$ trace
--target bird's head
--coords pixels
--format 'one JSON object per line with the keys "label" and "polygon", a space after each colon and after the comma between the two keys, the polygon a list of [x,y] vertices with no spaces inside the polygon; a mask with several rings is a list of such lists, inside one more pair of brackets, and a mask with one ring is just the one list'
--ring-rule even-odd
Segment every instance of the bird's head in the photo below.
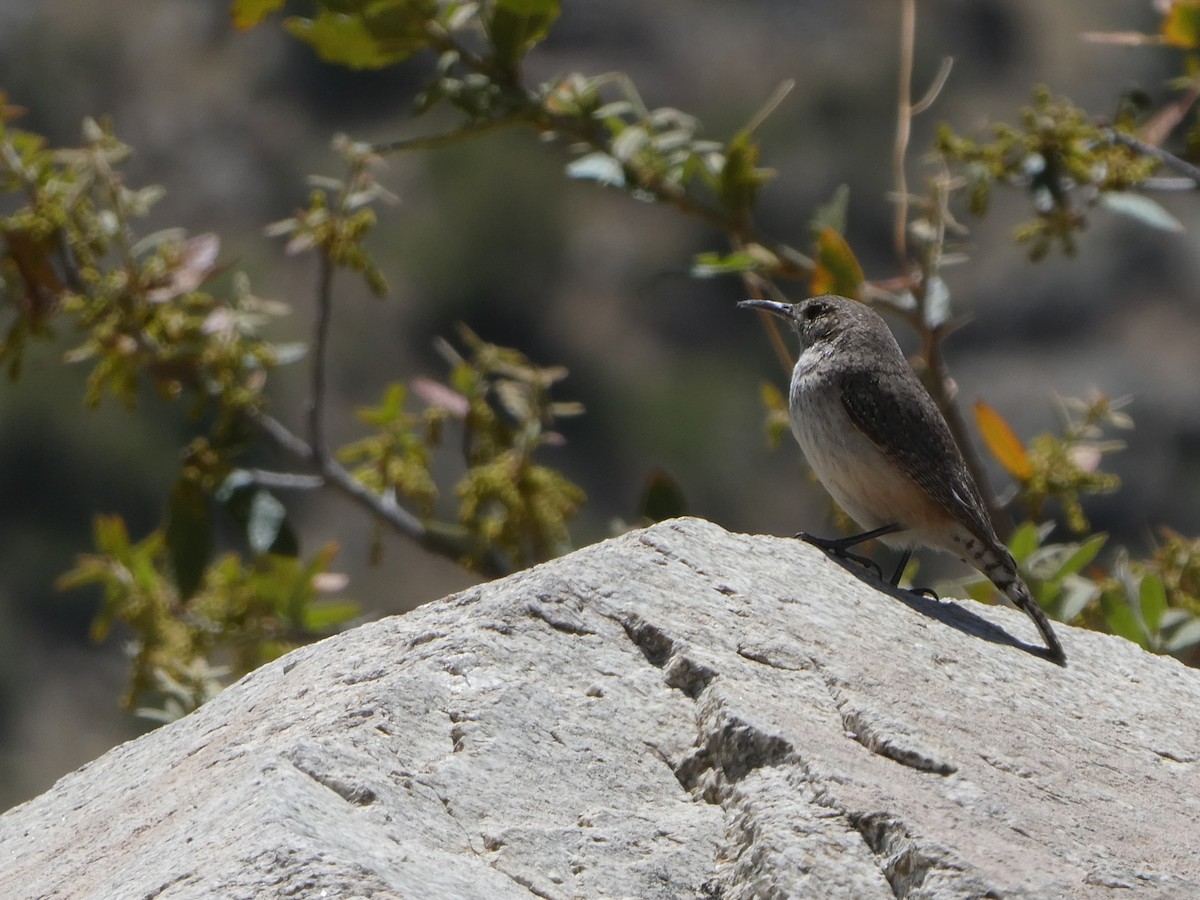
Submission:
{"label": "bird's head", "polygon": [[739,307],[761,309],[787,320],[798,335],[803,349],[820,342],[831,340],[848,328],[876,314],[863,304],[843,297],[828,294],[806,299],[793,304],[769,300],[752,299],[739,302]]}

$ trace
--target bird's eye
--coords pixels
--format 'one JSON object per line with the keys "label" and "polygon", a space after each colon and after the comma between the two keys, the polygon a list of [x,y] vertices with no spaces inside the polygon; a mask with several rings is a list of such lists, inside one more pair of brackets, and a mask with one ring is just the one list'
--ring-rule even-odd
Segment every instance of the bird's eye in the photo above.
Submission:
{"label": "bird's eye", "polygon": [[828,312],[828,308],[824,303],[814,302],[806,305],[802,310],[802,316],[808,321],[812,321]]}

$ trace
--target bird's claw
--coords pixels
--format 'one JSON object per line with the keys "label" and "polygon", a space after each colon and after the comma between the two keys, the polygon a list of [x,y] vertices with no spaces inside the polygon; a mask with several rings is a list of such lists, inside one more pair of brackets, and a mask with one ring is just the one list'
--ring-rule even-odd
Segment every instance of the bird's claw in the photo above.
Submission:
{"label": "bird's claw", "polygon": [[799,539],[811,544],[840,559],[846,559],[852,561],[865,568],[872,571],[882,580],[882,570],[876,562],[865,556],[851,552],[847,547],[844,539],[824,538],[804,532],[799,532],[794,535],[794,539]]}
{"label": "bird's claw", "polygon": [[914,587],[907,590],[910,593],[919,596],[924,596],[939,602],[941,601],[940,595],[932,589],[927,587],[918,588]]}

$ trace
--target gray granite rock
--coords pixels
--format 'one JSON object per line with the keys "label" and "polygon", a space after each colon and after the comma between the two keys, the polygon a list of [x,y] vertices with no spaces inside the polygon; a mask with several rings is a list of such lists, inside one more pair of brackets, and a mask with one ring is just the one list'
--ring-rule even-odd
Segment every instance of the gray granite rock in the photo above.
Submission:
{"label": "gray granite rock", "polygon": [[0,818],[0,897],[110,898],[261,897],[545,898],[1026,897],[1200,897],[1200,673],[1111,637],[1060,627],[1071,665],[1061,670],[1036,654],[1034,629],[1022,613],[965,602],[945,603],[882,589],[794,540],[730,534],[701,520],[662,523],[291,653],[245,678],[191,716],[111,751]]}

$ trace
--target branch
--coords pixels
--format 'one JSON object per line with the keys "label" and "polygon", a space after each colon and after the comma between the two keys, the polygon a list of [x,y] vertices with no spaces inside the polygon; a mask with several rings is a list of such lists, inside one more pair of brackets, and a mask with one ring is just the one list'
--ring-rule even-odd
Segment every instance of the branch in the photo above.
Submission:
{"label": "branch", "polygon": [[[461,527],[425,523],[391,499],[375,493],[356,479],[333,458],[319,459],[312,447],[275,418],[257,409],[248,408],[242,412],[246,419],[282,450],[312,467],[326,484],[339,490],[398,533],[426,549],[452,559],[460,559],[470,555],[474,549],[469,532]],[[497,554],[487,552],[480,561],[480,570],[486,575],[497,577],[508,573],[510,566]]]}
{"label": "branch", "polygon": [[[914,312],[900,310],[922,337],[929,392],[942,413],[971,475],[984,497],[990,520],[1002,540],[1011,532],[1011,524],[1006,513],[998,507],[985,472],[970,440],[965,423],[949,390],[950,378],[941,349],[944,333],[940,327],[930,327],[923,312],[927,301],[924,291],[928,278],[939,271],[948,215],[944,198],[936,196],[929,214],[937,226],[937,236],[926,249],[920,264],[921,280],[910,287],[919,304]],[[916,0],[902,0],[896,134],[893,151],[893,173],[896,208],[893,230],[893,239],[898,261],[904,272],[911,271],[907,243],[908,194],[906,174],[906,156],[911,134],[912,117],[930,108],[944,86],[951,70],[952,59],[944,58],[931,85],[922,98],[914,104],[911,100],[916,21]]]}
{"label": "branch", "polygon": [[1180,158],[1157,146],[1145,142],[1130,134],[1113,129],[1108,132],[1108,137],[1114,143],[1128,147],[1143,155],[1156,159],[1183,175],[1200,187],[1200,167]]}
{"label": "branch", "polygon": [[325,395],[328,335],[332,303],[332,287],[334,266],[326,250],[319,255],[319,273],[313,333],[312,367],[310,381],[310,394],[308,408],[308,429],[312,456],[321,464],[329,458],[324,429],[324,405]]}
{"label": "branch", "polygon": [[911,132],[912,107],[911,102],[911,88],[915,35],[916,0],[901,0],[900,54],[898,80],[897,120],[893,151],[893,182],[897,205],[893,228],[893,240],[898,262],[903,271],[908,269],[907,232],[908,196],[906,174],[906,154]]}
{"label": "branch", "polygon": [[945,85],[953,65],[952,57],[944,57],[931,85],[915,104],[911,99],[916,20],[916,0],[903,0],[901,10],[900,53],[898,78],[897,121],[893,153],[893,181],[897,204],[893,230],[893,239],[898,261],[903,269],[908,268],[907,235],[908,196],[906,170],[906,155],[911,136],[912,118],[931,107]]}
{"label": "branch", "polygon": [[[505,113],[484,121],[467,124],[451,132],[369,145],[370,152],[381,155],[413,150],[435,149],[511,127],[526,126],[557,143],[581,144],[592,150],[611,155],[611,146],[592,119],[556,113],[549,109],[534,92],[513,88],[521,94],[514,102],[516,106]],[[800,277],[809,274],[815,266],[812,260],[792,247],[769,239],[755,231],[748,221],[696,200],[654,171],[631,160],[620,160],[625,183],[728,235],[735,245],[758,244],[779,260],[778,274],[782,277]],[[441,35],[445,49],[459,54],[464,63],[478,73],[491,75],[484,61],[471,55],[445,35]],[[786,85],[773,96],[764,109],[768,111],[791,86]]]}
{"label": "branch", "polygon": [[287,472],[277,472],[259,469],[244,470],[254,484],[264,487],[282,490],[314,490],[324,486],[325,481],[321,476]]}
{"label": "branch", "polygon": [[468,124],[450,132],[413,138],[385,142],[369,145],[370,152],[379,155],[385,155],[407,151],[437,149],[521,124],[528,124],[528,118],[526,113],[520,111],[478,123]]}

